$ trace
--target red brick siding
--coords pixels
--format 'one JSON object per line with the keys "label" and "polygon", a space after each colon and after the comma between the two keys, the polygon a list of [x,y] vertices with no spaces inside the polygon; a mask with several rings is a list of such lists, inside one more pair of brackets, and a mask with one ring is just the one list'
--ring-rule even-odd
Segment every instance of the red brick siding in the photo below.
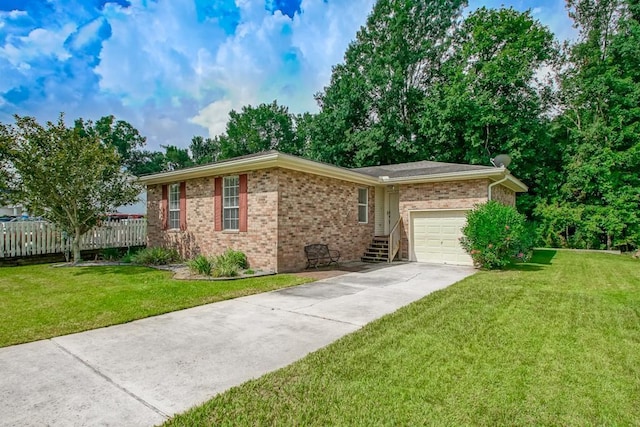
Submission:
{"label": "red brick siding", "polygon": [[[329,245],[329,248],[339,250],[341,254],[341,261],[359,260],[374,235],[374,205],[375,193],[374,188],[340,180],[288,170],[279,169],[279,185],[278,268],[278,272],[301,270],[307,265],[304,250],[305,244],[322,243]],[[358,224],[358,188],[369,188],[368,224]]]}

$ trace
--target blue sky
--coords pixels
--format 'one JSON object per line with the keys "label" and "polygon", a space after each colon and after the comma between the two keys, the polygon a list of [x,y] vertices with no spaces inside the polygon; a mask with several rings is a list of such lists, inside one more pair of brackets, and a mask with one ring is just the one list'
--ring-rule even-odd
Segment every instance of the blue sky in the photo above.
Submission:
{"label": "blue sky", "polygon": [[[13,114],[35,116],[39,121],[54,120],[62,110],[69,121],[76,118],[95,119],[110,114],[130,122],[148,138],[148,149],[159,149],[160,144],[188,145],[193,135],[213,136],[224,131],[229,110],[276,99],[295,113],[318,110],[312,95],[329,83],[332,66],[342,61],[344,51],[371,10],[374,0],[0,0],[0,122],[11,123]],[[533,2],[510,0],[479,0],[470,2],[470,8],[510,6],[520,10],[531,9],[535,17],[548,26],[561,38],[571,37],[572,29],[561,0]]]}

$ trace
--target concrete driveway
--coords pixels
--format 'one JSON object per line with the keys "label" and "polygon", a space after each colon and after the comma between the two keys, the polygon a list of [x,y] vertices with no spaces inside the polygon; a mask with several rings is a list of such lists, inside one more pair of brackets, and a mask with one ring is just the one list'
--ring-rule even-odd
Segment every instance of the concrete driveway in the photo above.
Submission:
{"label": "concrete driveway", "polygon": [[0,425],[40,426],[101,425],[128,426],[147,426],[161,423],[173,414],[184,411],[231,387],[287,365],[384,315],[474,273],[473,268],[413,263],[377,266],[371,270],[351,273],[300,286],[193,308],[106,328],[0,349]]}

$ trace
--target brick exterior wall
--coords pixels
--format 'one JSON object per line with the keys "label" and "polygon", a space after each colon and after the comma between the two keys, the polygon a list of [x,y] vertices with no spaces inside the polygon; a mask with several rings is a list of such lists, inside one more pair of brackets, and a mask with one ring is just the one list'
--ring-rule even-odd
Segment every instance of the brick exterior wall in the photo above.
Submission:
{"label": "brick exterior wall", "polygon": [[502,185],[497,185],[492,188],[492,199],[501,203],[505,205],[515,207],[516,203],[516,193],[508,188]]}
{"label": "brick exterior wall", "polygon": [[489,180],[467,180],[465,181],[455,181],[404,185],[400,185],[400,200],[399,207],[402,220],[400,256],[406,261],[409,257],[409,243],[408,236],[410,220],[408,213],[412,210],[443,209],[471,209],[476,204],[486,202]]}
{"label": "brick exterior wall", "polygon": [[312,243],[325,243],[341,252],[341,261],[358,260],[363,254],[373,235],[374,221],[374,188],[369,186],[369,216],[367,225],[358,223],[358,189],[364,186],[348,182],[284,169],[268,169],[248,173],[248,229],[247,233],[214,231],[214,176],[186,181],[187,203],[187,227],[186,231],[172,230],[162,230],[162,220],[160,210],[162,194],[161,185],[148,186],[148,246],[176,247],[185,258],[201,253],[208,255],[221,253],[228,247],[245,252],[252,267],[282,272],[301,270],[307,265],[303,246]]}
{"label": "brick exterior wall", "polygon": [[162,230],[160,207],[162,195],[161,185],[148,186],[147,196],[148,234],[148,246],[160,246],[173,247],[179,250],[182,256],[189,258],[197,254],[218,255],[228,248],[242,251],[247,255],[248,261],[252,268],[277,271],[277,218],[274,213],[278,211],[277,172],[274,168],[248,172],[247,188],[248,216],[248,225],[247,232],[214,231],[214,176],[186,181],[187,205],[187,227],[186,231],[172,230]]}
{"label": "brick exterior wall", "polygon": [[[339,250],[343,261],[359,260],[374,235],[375,211],[375,187],[369,187],[368,224],[358,223],[358,190],[362,185],[340,180],[279,168],[248,172],[248,227],[247,232],[214,231],[214,176],[186,181],[187,205],[187,230],[162,230],[161,206],[162,185],[150,185],[147,189],[148,245],[178,248],[182,256],[189,258],[197,254],[218,255],[228,248],[244,251],[252,268],[281,272],[302,270],[306,264],[303,246],[313,243],[327,243],[330,248]],[[409,215],[410,210],[473,208],[475,204],[487,201],[488,180],[468,180],[433,183],[399,185],[399,209],[402,220],[400,258],[409,259],[408,239]],[[515,192],[500,185],[493,188],[493,198],[509,205],[515,205]]]}
{"label": "brick exterior wall", "polygon": [[[315,243],[329,244],[329,248],[339,250],[341,254],[341,261],[350,261],[359,260],[374,235],[375,188],[335,179],[288,170],[280,169],[279,182],[278,272],[301,270],[307,265],[303,246]],[[368,188],[368,223],[362,225],[358,221],[358,188]]]}
{"label": "brick exterior wall", "polygon": [[[409,212],[413,210],[444,209],[472,209],[476,204],[486,202],[488,197],[488,187],[490,180],[475,180],[457,181],[404,185],[400,186],[400,200],[399,207],[402,220],[400,257],[406,261],[409,257],[409,243],[408,239],[409,225]],[[516,193],[502,185],[492,187],[492,198],[506,205],[515,206]]]}

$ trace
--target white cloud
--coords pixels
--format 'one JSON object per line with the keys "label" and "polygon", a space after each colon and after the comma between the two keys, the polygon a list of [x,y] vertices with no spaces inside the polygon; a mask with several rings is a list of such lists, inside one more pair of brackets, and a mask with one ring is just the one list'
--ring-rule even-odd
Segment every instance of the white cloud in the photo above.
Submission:
{"label": "white cloud", "polygon": [[26,11],[18,10],[13,10],[8,12],[8,16],[12,19],[15,19],[19,17],[26,16],[27,16],[27,12]]}
{"label": "white cloud", "polygon": [[27,36],[8,36],[6,44],[0,48],[0,55],[6,58],[13,66],[18,67],[22,64],[41,57],[54,57],[59,60],[63,61],[71,57],[70,53],[64,48],[64,43],[68,36],[76,30],[75,24],[69,23],[56,31],[40,28],[33,29]]}
{"label": "white cloud", "polygon": [[95,19],[84,25],[79,28],[72,38],[71,45],[73,48],[79,50],[99,37],[98,33],[100,29],[105,22],[104,18],[100,17]]}
{"label": "white cloud", "polygon": [[207,128],[211,137],[224,132],[230,110],[249,104],[267,103],[277,99],[280,104],[288,106],[291,112],[315,111],[318,107],[312,95],[329,83],[332,66],[342,61],[344,52],[350,41],[355,38],[356,31],[363,24],[373,4],[373,0],[355,0],[348,2],[325,2],[321,0],[303,0],[300,14],[296,14],[292,20],[278,12],[272,14],[265,10],[262,2],[243,0],[236,2],[241,10],[242,23],[237,29],[235,35],[230,37],[220,46],[215,58],[214,72],[209,75],[225,92],[226,96],[201,109],[190,121]]}
{"label": "white cloud", "polygon": [[232,101],[228,99],[222,99],[224,100],[215,101],[199,111],[198,115],[190,119],[190,122],[197,124],[208,129],[210,135],[216,135],[224,133],[226,125],[228,121],[228,113],[234,109],[240,109],[243,104],[238,101]]}
{"label": "white cloud", "polygon": [[0,11],[0,22],[11,19],[12,20],[14,20],[20,17],[26,16],[28,15],[26,11],[18,10],[12,10],[10,11]]}

